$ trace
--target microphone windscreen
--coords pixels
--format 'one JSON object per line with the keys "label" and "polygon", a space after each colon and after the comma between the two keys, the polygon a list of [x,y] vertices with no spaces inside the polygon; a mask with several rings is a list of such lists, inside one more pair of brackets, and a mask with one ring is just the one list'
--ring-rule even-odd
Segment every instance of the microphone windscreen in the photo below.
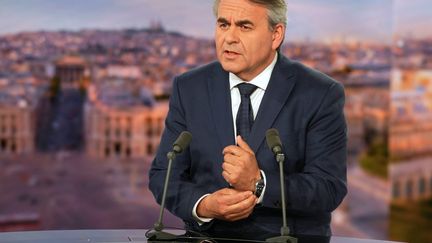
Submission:
{"label": "microphone windscreen", "polygon": [[173,145],[173,148],[175,152],[180,153],[188,147],[191,141],[192,137],[191,133],[187,131],[183,131],[176,140]]}
{"label": "microphone windscreen", "polygon": [[266,139],[268,147],[273,151],[275,150],[273,149],[277,147],[281,148],[282,146],[281,140],[280,139],[278,130],[274,128],[273,128],[266,130]]}

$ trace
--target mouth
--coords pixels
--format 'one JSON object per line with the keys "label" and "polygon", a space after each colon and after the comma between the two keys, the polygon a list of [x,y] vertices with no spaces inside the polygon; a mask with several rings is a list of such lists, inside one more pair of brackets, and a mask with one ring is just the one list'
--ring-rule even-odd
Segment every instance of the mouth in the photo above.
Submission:
{"label": "mouth", "polygon": [[224,52],[225,54],[234,55],[239,55],[239,53],[233,51],[225,50]]}
{"label": "mouth", "polygon": [[239,56],[240,54],[240,53],[228,50],[225,50],[223,53],[225,57],[225,58],[229,59],[233,59]]}

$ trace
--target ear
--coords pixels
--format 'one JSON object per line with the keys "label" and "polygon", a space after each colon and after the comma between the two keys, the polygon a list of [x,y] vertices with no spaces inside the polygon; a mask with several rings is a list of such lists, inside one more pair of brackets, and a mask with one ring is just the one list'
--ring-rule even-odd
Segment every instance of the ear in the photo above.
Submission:
{"label": "ear", "polygon": [[285,26],[282,24],[280,23],[276,25],[273,30],[272,42],[272,47],[275,51],[281,45],[284,39],[285,35]]}

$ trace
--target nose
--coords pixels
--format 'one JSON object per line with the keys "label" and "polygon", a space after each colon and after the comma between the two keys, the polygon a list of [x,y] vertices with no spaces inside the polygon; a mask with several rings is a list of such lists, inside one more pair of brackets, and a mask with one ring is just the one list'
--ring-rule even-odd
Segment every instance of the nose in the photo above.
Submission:
{"label": "nose", "polygon": [[238,43],[239,41],[238,31],[236,26],[232,26],[226,31],[225,36],[225,40],[227,43],[228,44]]}

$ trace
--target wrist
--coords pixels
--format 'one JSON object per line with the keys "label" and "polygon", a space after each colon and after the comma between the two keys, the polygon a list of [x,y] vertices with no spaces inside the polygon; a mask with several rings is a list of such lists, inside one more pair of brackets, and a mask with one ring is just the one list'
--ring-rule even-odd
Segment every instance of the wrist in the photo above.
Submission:
{"label": "wrist", "polygon": [[255,181],[261,180],[262,179],[261,172],[259,169],[258,170],[255,177]]}
{"label": "wrist", "polygon": [[201,200],[197,206],[196,211],[196,213],[198,217],[207,218],[211,218],[211,217],[208,212],[207,207],[207,201],[209,196],[206,196]]}
{"label": "wrist", "polygon": [[254,195],[258,198],[260,197],[264,189],[265,185],[264,180],[261,174],[261,171],[260,174],[259,178],[256,182],[254,186],[254,192],[253,190]]}
{"label": "wrist", "polygon": [[258,170],[258,171],[255,175],[250,182],[249,192],[250,190],[253,194],[255,192],[256,188],[256,183],[260,180],[262,179],[261,176],[260,170]]}

